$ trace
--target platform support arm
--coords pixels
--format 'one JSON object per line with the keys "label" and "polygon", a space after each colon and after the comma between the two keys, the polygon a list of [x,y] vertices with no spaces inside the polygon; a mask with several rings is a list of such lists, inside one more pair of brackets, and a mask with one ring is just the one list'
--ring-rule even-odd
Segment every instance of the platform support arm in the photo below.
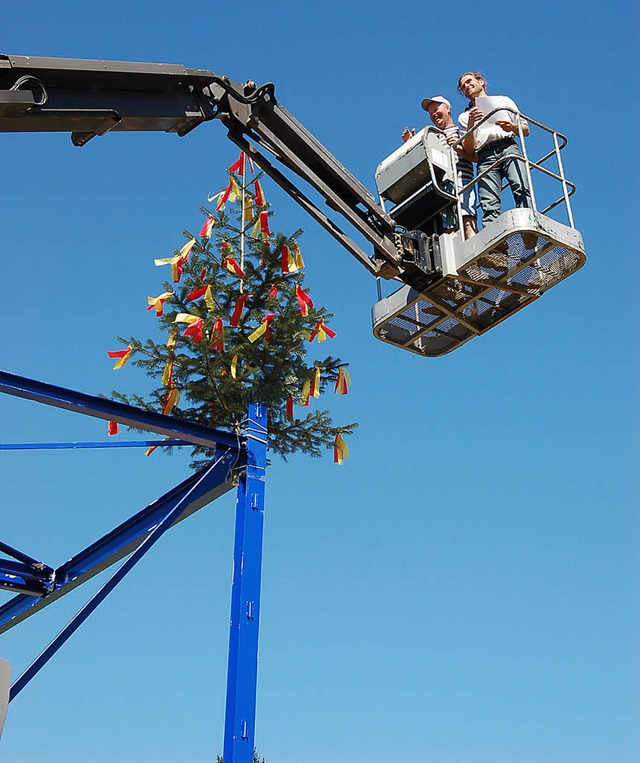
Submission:
{"label": "platform support arm", "polygon": [[223,754],[225,763],[252,763],[254,746],[258,655],[258,645],[266,461],[267,411],[263,405],[252,404],[249,409],[249,418],[247,430],[247,467],[238,484],[236,512],[227,690]]}

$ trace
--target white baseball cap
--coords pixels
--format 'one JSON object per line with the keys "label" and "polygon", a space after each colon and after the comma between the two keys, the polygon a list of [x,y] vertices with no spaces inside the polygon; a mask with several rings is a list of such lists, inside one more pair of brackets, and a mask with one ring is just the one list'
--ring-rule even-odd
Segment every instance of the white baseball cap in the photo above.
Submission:
{"label": "white baseball cap", "polygon": [[451,104],[448,99],[443,96],[434,96],[430,98],[426,98],[422,100],[422,108],[426,111],[428,111],[428,106],[433,102],[440,103],[444,104],[451,109]]}

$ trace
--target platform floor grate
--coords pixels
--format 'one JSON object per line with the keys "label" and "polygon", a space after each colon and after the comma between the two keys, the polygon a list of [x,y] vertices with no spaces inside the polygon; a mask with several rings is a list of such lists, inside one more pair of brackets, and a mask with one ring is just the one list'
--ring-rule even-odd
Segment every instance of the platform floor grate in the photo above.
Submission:
{"label": "platform floor grate", "polygon": [[[489,249],[461,268],[457,277],[444,277],[427,288],[423,293],[404,287],[374,307],[374,334],[381,340],[422,355],[437,356],[450,352],[475,336],[484,333],[522,308],[581,267],[585,259],[583,254],[533,231],[521,231],[507,236],[491,245]],[[376,321],[376,309],[384,304],[383,316]]]}

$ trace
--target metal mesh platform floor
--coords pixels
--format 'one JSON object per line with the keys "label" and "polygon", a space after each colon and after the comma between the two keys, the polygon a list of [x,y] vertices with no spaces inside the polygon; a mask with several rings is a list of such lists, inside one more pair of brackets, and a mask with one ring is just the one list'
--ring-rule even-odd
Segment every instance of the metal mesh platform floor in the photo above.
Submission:
{"label": "metal mesh platform floor", "polygon": [[459,269],[457,276],[444,276],[421,293],[406,285],[373,307],[373,334],[381,340],[421,355],[440,356],[450,352],[474,337],[484,333],[539,297],[546,291],[579,269],[585,262],[584,252],[556,239],[545,232],[527,230],[514,232],[492,243],[489,248]]}

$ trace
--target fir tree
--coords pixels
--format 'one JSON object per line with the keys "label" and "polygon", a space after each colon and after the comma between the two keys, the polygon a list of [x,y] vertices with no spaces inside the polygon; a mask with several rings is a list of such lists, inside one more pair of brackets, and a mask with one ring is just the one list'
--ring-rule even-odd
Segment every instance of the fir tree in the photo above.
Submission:
{"label": "fir tree", "polygon": [[[164,282],[164,293],[148,299],[150,309],[155,308],[160,329],[169,337],[162,341],[117,338],[128,346],[127,350],[109,355],[121,357],[117,367],[130,358],[159,384],[146,396],[112,393],[115,399],[219,428],[240,431],[250,402],[261,402],[268,407],[268,448],[284,458],[298,451],[318,457],[324,449],[333,447],[339,463],[347,448],[341,436],[352,432],[357,423],[335,426],[328,410],[309,409],[309,404],[332,384],[340,394],[348,390],[347,364],[332,356],[310,362],[307,351],[334,334],[329,325],[332,314],[314,305],[308,290],[304,289],[303,263],[298,243],[301,229],[289,235],[270,232],[271,207],[265,200],[258,174],[249,183],[245,156],[230,168],[228,188],[208,201],[217,201],[216,209],[200,208],[206,218],[198,236],[185,229],[186,244],[170,258],[156,260],[156,264],[171,266],[172,282]],[[200,457],[191,465],[199,468],[212,452],[197,446],[192,453]]]}

